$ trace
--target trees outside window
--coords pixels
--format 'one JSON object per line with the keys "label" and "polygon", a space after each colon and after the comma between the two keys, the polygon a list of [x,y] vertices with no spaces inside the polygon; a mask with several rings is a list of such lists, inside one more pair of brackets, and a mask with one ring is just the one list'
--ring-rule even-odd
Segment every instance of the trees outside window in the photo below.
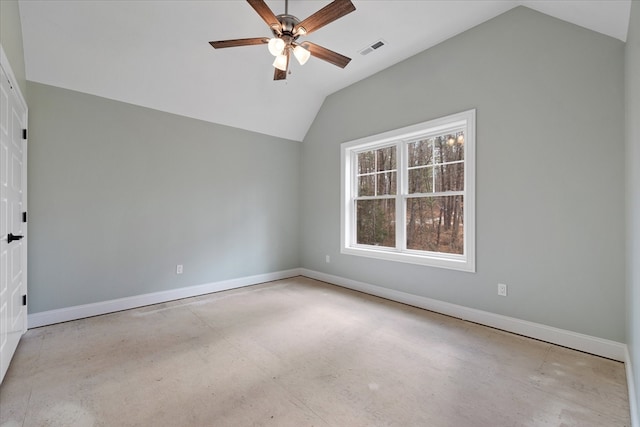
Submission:
{"label": "trees outside window", "polygon": [[475,182],[475,109],[465,112],[378,135],[342,144],[342,249],[343,253],[471,271],[475,271],[475,222],[474,218]]}

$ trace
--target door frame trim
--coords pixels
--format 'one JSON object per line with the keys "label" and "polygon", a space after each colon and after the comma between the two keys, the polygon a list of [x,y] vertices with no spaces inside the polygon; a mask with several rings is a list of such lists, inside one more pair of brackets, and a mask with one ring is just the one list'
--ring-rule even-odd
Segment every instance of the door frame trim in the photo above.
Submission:
{"label": "door frame trim", "polygon": [[3,47],[0,42],[0,64],[9,78],[11,84],[15,89],[21,103],[25,110],[25,123],[27,118],[28,114],[27,104],[16,78],[10,65],[10,63]]}

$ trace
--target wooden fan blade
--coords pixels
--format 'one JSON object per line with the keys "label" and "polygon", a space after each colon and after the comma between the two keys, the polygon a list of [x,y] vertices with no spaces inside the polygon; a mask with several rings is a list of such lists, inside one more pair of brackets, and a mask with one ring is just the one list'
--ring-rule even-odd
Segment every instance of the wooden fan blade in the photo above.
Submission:
{"label": "wooden fan blade", "polygon": [[288,71],[290,56],[288,48],[285,54],[287,58],[286,68],[284,71],[274,67],[275,69],[274,76],[274,80],[285,80],[287,75],[287,71]]}
{"label": "wooden fan blade", "polygon": [[305,42],[301,45],[308,50],[309,50],[310,54],[315,57],[333,64],[341,68],[345,68],[347,64],[352,60],[345,56],[338,53],[325,48],[316,44],[309,42]]}
{"label": "wooden fan blade", "polygon": [[334,0],[333,2],[318,11],[302,21],[294,27],[294,34],[299,33],[303,28],[304,30],[303,34],[308,34],[354,11],[355,7],[350,0]]}
{"label": "wooden fan blade", "polygon": [[263,0],[246,0],[261,17],[270,28],[276,28],[280,29],[281,25],[277,18],[270,8],[266,4]]}
{"label": "wooden fan blade", "polygon": [[263,37],[257,38],[233,39],[230,40],[214,41],[209,42],[213,48],[218,49],[223,48],[254,45],[263,44],[267,44],[270,39]]}
{"label": "wooden fan blade", "polygon": [[286,80],[287,71],[283,71],[277,68],[275,68],[274,77],[273,81],[282,80]]}

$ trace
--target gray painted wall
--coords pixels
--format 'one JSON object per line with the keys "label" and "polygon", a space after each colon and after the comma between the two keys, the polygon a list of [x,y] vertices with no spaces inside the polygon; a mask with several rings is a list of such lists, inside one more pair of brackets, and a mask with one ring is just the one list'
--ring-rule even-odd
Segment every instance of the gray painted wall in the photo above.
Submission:
{"label": "gray painted wall", "polygon": [[26,86],[25,67],[22,32],[18,1],[16,0],[0,0],[0,41],[11,65],[12,70],[15,75],[18,84],[23,95],[26,96]]}
{"label": "gray painted wall", "polygon": [[[640,222],[640,1],[632,1],[631,16],[626,48],[626,98],[627,186],[627,222],[628,226],[627,267],[627,283],[628,287],[627,306],[627,342],[634,370],[634,381],[636,387],[640,386]],[[635,402],[640,409],[640,398]],[[640,413],[634,415],[640,420]]]}
{"label": "gray painted wall", "polygon": [[[37,312],[299,267],[299,143],[191,119],[63,89],[28,82],[28,101],[30,108],[29,159],[29,278],[30,312]],[[179,263],[184,265],[184,275],[177,276],[174,271]]]}
{"label": "gray painted wall", "polygon": [[[624,43],[523,7],[519,7],[328,97],[304,140],[302,155],[302,267],[470,307],[616,341],[625,342],[625,306]],[[368,259],[339,254],[340,143],[472,108],[477,108],[477,274]],[[497,282],[509,284],[509,297],[497,297]],[[325,263],[325,254],[331,255],[331,263]]]}

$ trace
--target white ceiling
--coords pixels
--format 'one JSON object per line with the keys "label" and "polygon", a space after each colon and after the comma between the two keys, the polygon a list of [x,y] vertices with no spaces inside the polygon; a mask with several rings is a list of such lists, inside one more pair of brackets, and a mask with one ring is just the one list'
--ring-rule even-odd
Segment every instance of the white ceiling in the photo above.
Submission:
{"label": "white ceiling", "polygon": [[[27,79],[181,115],[299,141],[303,139],[326,96],[517,6],[522,5],[610,36],[625,41],[629,19],[631,0],[538,0],[522,1],[500,0],[437,0],[412,1],[352,0],[357,10],[309,35],[306,39],[352,58],[351,62],[344,70],[312,57],[303,68],[293,61],[291,74],[286,81],[273,82],[272,57],[264,45],[214,50],[207,42],[214,40],[271,36],[267,26],[246,1],[139,0],[135,1],[107,0],[20,0]],[[330,2],[290,0],[289,13],[303,19]],[[358,51],[381,38],[388,44],[364,57]],[[284,12],[284,0],[266,0],[276,15]]]}

